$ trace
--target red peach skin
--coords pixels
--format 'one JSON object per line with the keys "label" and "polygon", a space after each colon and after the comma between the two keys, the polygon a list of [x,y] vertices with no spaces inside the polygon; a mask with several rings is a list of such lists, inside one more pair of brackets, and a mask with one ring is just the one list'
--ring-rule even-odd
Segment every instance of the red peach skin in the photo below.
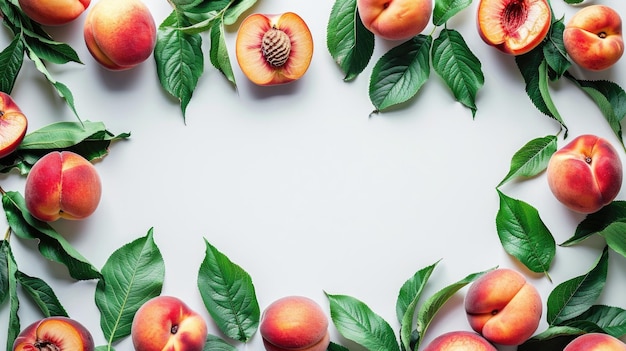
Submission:
{"label": "red peach skin", "polygon": [[564,351],[626,351],[626,345],[620,340],[608,334],[596,333],[588,333],[577,337],[568,344],[564,349]]}
{"label": "red peach skin", "polygon": [[0,91],[0,159],[14,152],[19,146],[26,134],[28,126],[28,121],[26,117],[10,95]]}
{"label": "red peach skin", "polygon": [[90,4],[90,0],[19,0],[20,7],[26,15],[34,21],[42,25],[57,26],[66,24],[76,19],[87,9]]}

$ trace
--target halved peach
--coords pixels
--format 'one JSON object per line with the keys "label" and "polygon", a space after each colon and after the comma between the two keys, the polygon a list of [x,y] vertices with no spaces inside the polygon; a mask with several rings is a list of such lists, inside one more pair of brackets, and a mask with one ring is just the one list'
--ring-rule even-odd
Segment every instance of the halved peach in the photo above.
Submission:
{"label": "halved peach", "polygon": [[302,77],[308,69],[313,55],[313,38],[307,25],[300,16],[292,12],[287,12],[279,15],[252,14],[243,21],[238,30],[236,41],[236,55],[239,66],[246,77],[255,84],[263,86],[282,84],[296,80]]}
{"label": "halved peach", "polygon": [[552,17],[550,6],[547,0],[481,0],[478,5],[477,20],[478,30],[481,38],[488,44],[495,47],[506,54],[519,55],[529,52],[540,44],[546,36],[550,28]]}

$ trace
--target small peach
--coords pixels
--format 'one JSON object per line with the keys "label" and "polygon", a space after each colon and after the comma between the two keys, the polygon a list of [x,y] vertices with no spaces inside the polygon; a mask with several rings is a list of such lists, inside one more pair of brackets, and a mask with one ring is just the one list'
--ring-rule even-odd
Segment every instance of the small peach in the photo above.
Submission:
{"label": "small peach", "polygon": [[261,318],[259,330],[265,347],[267,351],[325,351],[330,343],[330,338],[328,330],[328,319],[319,305],[314,301],[306,297],[298,296],[288,296],[275,301],[266,308]]}
{"label": "small peach", "polygon": [[26,180],[24,197],[28,211],[36,218],[43,221],[55,221],[61,218],[74,220],[83,219],[89,216],[97,209],[101,196],[101,180],[94,165],[78,154],[68,151],[54,151],[45,155],[34,164],[29,173]]}
{"label": "small peach", "polygon": [[589,70],[596,71],[607,69],[612,66],[620,59],[624,52],[624,44],[622,34],[622,23],[620,15],[613,9],[605,5],[590,5],[579,10],[567,23],[563,33],[563,40],[566,51],[572,60],[581,67]]}
{"label": "small peach", "polygon": [[453,331],[441,335],[432,340],[422,351],[497,351],[497,349],[487,340],[475,332],[463,331]]}
{"label": "small peach", "polygon": [[90,333],[82,324],[75,320],[65,317],[55,316],[42,319],[31,324],[20,332],[13,345],[13,351],[55,350],[60,351],[93,351],[95,347],[93,339]]}
{"label": "small peach", "polygon": [[87,9],[90,4],[90,0],[19,0],[20,7],[25,14],[34,21],[42,25],[57,26],[69,23],[77,18]]}
{"label": "small peach", "polygon": [[134,67],[148,59],[151,55],[156,44],[156,25],[153,17],[148,7],[139,0],[100,0],[90,9],[84,24],[84,37],[87,48],[96,61],[106,68],[113,70],[126,70]]}
{"label": "small peach", "polygon": [[578,336],[565,346],[564,351],[626,351],[626,344],[620,340],[610,335],[601,333],[589,333]]}
{"label": "small peach", "polygon": [[555,197],[568,208],[579,213],[594,213],[612,201],[620,191],[622,183],[622,164],[616,149],[605,139],[592,135],[581,135],[560,149],[551,156],[546,172],[549,186]]}
{"label": "small peach", "polygon": [[302,18],[293,12],[287,12],[278,15],[252,14],[245,19],[239,27],[236,39],[236,56],[239,66],[246,77],[255,84],[262,86],[275,85],[287,83],[300,79],[308,69],[313,56],[313,40],[310,30]]}
{"label": "small peach", "polygon": [[486,339],[495,344],[508,345],[519,345],[530,338],[538,327],[542,312],[542,300],[536,288],[525,280],[522,274],[512,269],[500,268],[487,273],[472,283],[468,290],[465,300],[465,308],[469,323],[473,330],[479,333]]}
{"label": "small peach", "polygon": [[376,35],[384,39],[393,40],[406,40],[419,34],[425,29],[429,22],[433,8],[433,0],[397,0],[393,1],[385,0],[357,0],[357,7],[360,18],[366,28]]}

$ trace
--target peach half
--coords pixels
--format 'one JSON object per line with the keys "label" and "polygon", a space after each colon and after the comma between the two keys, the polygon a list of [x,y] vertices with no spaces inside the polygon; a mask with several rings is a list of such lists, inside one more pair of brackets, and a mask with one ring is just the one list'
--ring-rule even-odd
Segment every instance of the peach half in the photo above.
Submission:
{"label": "peach half", "polygon": [[255,84],[262,86],[277,85],[291,82],[300,79],[307,71],[313,56],[313,38],[307,25],[300,16],[292,12],[287,12],[279,15],[252,14],[245,19],[239,27],[236,39],[236,56],[239,66],[246,77]]}
{"label": "peach half", "polygon": [[552,16],[550,6],[547,0],[480,0],[477,15],[477,22],[479,34],[485,43],[507,54],[514,55],[520,55],[528,52],[535,48],[543,41],[550,29]]}
{"label": "peach half", "polygon": [[27,131],[28,121],[26,117],[10,95],[0,91],[0,158],[7,156],[17,149],[24,138]]}
{"label": "peach half", "polygon": [[42,319],[31,324],[21,331],[14,343],[13,347],[13,351],[35,351],[39,350],[78,351],[93,351],[95,348],[94,341],[90,332],[82,324],[75,320],[67,317],[57,316]]}

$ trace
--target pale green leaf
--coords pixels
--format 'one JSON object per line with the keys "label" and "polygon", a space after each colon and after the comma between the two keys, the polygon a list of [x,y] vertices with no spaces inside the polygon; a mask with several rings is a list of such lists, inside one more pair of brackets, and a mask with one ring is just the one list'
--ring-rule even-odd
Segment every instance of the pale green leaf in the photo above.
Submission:
{"label": "pale green leaf", "polygon": [[557,137],[551,135],[538,138],[532,140],[527,143],[513,155],[508,173],[498,185],[497,187],[499,187],[508,181],[516,177],[532,177],[542,172],[546,169],[552,155],[557,149]]}

